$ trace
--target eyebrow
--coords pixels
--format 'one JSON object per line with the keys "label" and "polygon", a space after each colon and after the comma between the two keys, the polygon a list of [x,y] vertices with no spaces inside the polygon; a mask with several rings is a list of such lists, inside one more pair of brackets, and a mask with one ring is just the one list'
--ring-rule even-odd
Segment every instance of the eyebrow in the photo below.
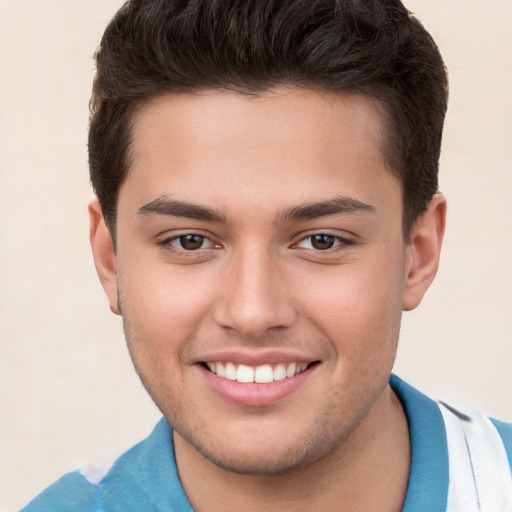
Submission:
{"label": "eyebrow", "polygon": [[[327,201],[307,203],[287,209],[278,215],[278,222],[282,223],[305,220],[309,220],[332,215],[365,212],[376,213],[376,208],[359,200],[348,197],[337,197]],[[226,218],[223,212],[217,210],[187,202],[171,199],[164,197],[159,197],[138,209],[137,213],[139,217],[146,218],[155,215],[160,215],[180,217],[211,222],[226,223]]]}
{"label": "eyebrow", "polygon": [[139,208],[137,212],[138,216],[144,218],[156,215],[162,215],[180,217],[205,221],[222,223],[226,222],[225,216],[222,212],[206,207],[182,201],[161,197],[150,202]]}
{"label": "eyebrow", "polygon": [[372,205],[368,204],[356,199],[342,196],[326,201],[310,203],[306,203],[286,210],[279,215],[279,221],[283,223],[291,221],[310,220],[326,216],[341,214],[349,214],[363,212],[376,213],[376,208]]}

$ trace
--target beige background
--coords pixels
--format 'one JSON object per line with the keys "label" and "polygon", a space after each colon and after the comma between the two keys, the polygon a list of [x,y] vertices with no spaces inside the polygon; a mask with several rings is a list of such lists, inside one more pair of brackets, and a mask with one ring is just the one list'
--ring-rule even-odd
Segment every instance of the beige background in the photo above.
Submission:
{"label": "beige background", "polygon": [[[0,176],[0,511],[14,511],[63,473],[89,461],[102,462],[114,457],[147,434],[159,416],[134,374],[125,348],[119,319],[111,315],[95,274],[89,250],[86,205],[92,194],[88,184],[86,148],[87,106],[93,69],[92,55],[108,19],[120,4],[119,0],[0,0]],[[512,0],[408,0],[407,5],[420,16],[439,43],[451,74],[451,100],[442,161],[442,188],[449,201],[449,221],[443,262],[436,282],[419,310],[405,315],[396,372],[432,396],[466,401],[493,415],[512,421],[512,390],[510,372],[512,348]]]}

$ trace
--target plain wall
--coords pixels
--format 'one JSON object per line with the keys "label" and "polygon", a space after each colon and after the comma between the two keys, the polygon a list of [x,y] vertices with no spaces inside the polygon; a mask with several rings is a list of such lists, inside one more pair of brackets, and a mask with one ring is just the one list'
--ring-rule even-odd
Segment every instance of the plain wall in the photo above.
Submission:
{"label": "plain wall", "polygon": [[[148,434],[160,415],[143,390],[128,358],[119,318],[111,314],[94,269],[88,241],[87,202],[93,197],[88,181],[86,145],[89,94],[93,72],[92,56],[104,27],[121,2],[114,0],[0,0],[0,511],[14,511],[65,472],[90,461],[105,462]],[[451,96],[441,166],[441,187],[449,202],[449,219],[442,264],[436,281],[418,311],[405,314],[395,372],[433,397],[468,402],[490,414],[512,421],[512,390],[510,372],[512,353],[512,6],[511,0],[410,0],[405,4],[419,15],[440,46],[450,72]]]}

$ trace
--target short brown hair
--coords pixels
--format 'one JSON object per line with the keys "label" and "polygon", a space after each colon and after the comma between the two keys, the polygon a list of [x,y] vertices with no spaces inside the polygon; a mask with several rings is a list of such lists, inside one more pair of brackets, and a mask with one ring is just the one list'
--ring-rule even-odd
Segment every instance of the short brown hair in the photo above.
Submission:
{"label": "short brown hair", "polygon": [[386,136],[384,152],[389,168],[400,179],[403,189],[403,227],[406,240],[415,220],[424,211],[438,188],[438,166],[443,126],[448,94],[446,70],[435,42],[417,19],[409,13],[399,0],[128,0],[108,24],[96,54],[97,70],[92,93],[89,139],[89,161],[91,181],[110,231],[114,237],[118,190],[129,168],[132,118],[138,107],[153,98],[169,92],[184,93],[207,89],[227,89],[258,94],[280,85],[337,92],[342,91],[361,93],[377,99],[383,105]]}

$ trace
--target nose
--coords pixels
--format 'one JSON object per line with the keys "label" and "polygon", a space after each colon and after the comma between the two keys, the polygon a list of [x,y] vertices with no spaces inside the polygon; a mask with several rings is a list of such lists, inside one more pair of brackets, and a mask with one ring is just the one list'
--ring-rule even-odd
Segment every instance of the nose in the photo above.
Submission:
{"label": "nose", "polygon": [[239,251],[224,268],[222,283],[215,306],[214,317],[217,324],[225,328],[235,331],[239,334],[249,338],[260,338],[269,331],[289,327],[295,322],[297,315],[290,289],[287,285],[283,270],[277,260],[269,251],[253,249]]}

